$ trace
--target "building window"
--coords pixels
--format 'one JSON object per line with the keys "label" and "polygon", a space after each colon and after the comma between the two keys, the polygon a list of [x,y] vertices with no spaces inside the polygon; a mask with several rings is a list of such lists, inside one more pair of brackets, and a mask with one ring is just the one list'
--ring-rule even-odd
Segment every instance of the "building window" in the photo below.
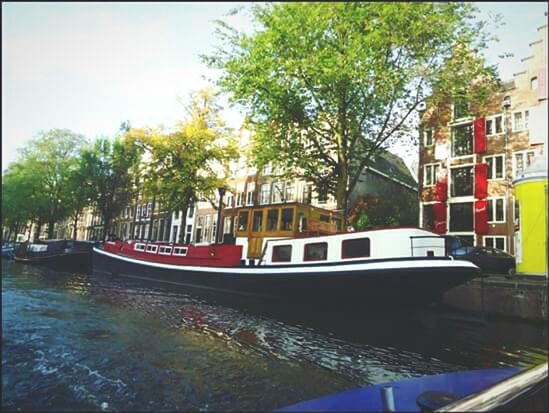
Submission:
{"label": "building window", "polygon": [[535,150],[527,150],[525,151],[515,152],[513,155],[513,176],[514,178],[521,174],[532,162],[532,161],[535,156]]}
{"label": "building window", "polygon": [[240,211],[238,217],[238,225],[237,227],[239,231],[245,231],[247,230],[248,222],[248,218],[249,214],[248,211]]}
{"label": "building window", "polygon": [[150,201],[147,205],[147,217],[150,217],[152,213],[152,204]]}
{"label": "building window", "polygon": [[469,196],[473,195],[473,176],[474,178],[473,166],[465,166],[467,167],[451,168],[451,197],[465,196]]}
{"label": "building window", "polygon": [[312,185],[310,184],[305,184],[303,187],[303,197],[302,202],[309,205],[312,203]]}
{"label": "building window", "polygon": [[429,147],[433,145],[434,143],[434,138],[433,140],[434,134],[434,130],[430,128],[423,130],[424,143],[424,147]]}
{"label": "building window", "polygon": [[267,231],[276,231],[278,226],[278,220],[279,210],[277,209],[269,209],[267,215]]}
{"label": "building window", "polygon": [[463,118],[469,116],[469,106],[467,102],[466,102],[464,98],[456,98],[454,102],[453,109],[453,119],[455,120]]}
{"label": "building window", "polygon": [[321,204],[327,203],[328,195],[327,189],[323,188],[319,188],[318,191],[318,203]]}
{"label": "building window", "polygon": [[291,261],[291,257],[292,247],[291,245],[279,245],[273,247],[273,252],[272,261],[275,262],[287,262]]}
{"label": "building window", "polygon": [[270,193],[270,184],[266,183],[268,184],[263,184],[261,185],[260,198],[260,204],[267,204],[269,203]]}
{"label": "building window", "polygon": [[327,260],[327,253],[328,245],[325,241],[321,243],[314,243],[305,245],[304,256],[304,261],[312,261]]}
{"label": "building window", "polygon": [[262,231],[263,211],[254,211],[253,215],[253,219],[252,232],[260,232]]}
{"label": "building window", "polygon": [[271,175],[272,171],[272,166],[271,162],[268,162],[263,168],[263,175],[265,176],[267,176]]}
{"label": "building window", "polygon": [[488,199],[488,222],[505,222],[505,200],[502,196],[501,198],[494,198]]}
{"label": "building window", "polygon": [[234,197],[230,192],[227,196],[226,202],[226,206],[229,207],[229,208],[234,206]]}
{"label": "building window", "polygon": [[527,110],[522,110],[524,111],[514,112],[513,115],[513,131],[519,131],[528,129],[529,111]]}
{"label": "building window", "polygon": [[487,136],[500,134],[503,133],[503,117],[502,115],[498,115],[486,119],[486,134]]}
{"label": "building window", "polygon": [[450,203],[450,232],[473,231],[473,202],[467,202],[465,203]]}
{"label": "building window", "polygon": [[538,79],[537,77],[533,77],[532,79],[531,77],[530,84],[531,90],[537,90],[538,88]]}
{"label": "building window", "polygon": [[434,216],[433,205],[431,204],[426,204],[428,205],[423,205],[422,224],[422,228],[426,229],[427,230],[434,230],[435,227],[434,222],[435,221]]}
{"label": "building window", "polygon": [[291,208],[284,208],[283,210],[282,208],[281,219],[281,228],[279,228],[283,231],[288,231],[292,230],[293,224],[293,209]]}
{"label": "building window", "polygon": [[282,202],[283,194],[283,190],[284,190],[282,182],[275,182],[274,184],[273,182],[272,197],[272,201],[273,203],[277,203]]}
{"label": "building window", "polygon": [[285,187],[285,201],[293,201],[294,199],[294,186],[293,182],[289,181],[291,182],[286,182]]}
{"label": "building window", "polygon": [[488,174],[487,178],[492,180],[497,179],[503,179],[504,175],[504,155],[495,155],[491,156],[487,156],[483,158],[483,161],[488,164]]}
{"label": "building window", "polygon": [[455,157],[471,155],[473,154],[473,131],[472,124],[466,124],[452,127],[452,156]]}
{"label": "building window", "polygon": [[250,183],[248,183],[247,188],[247,193],[246,204],[249,205],[253,205],[254,201],[255,185],[254,181]]}
{"label": "building window", "polygon": [[192,218],[194,214],[194,203],[191,202],[188,207],[188,218]]}
{"label": "building window", "polygon": [[440,167],[440,163],[435,163],[437,164],[426,164],[424,167],[424,186],[427,186],[426,187],[435,185],[437,177]]}
{"label": "building window", "polygon": [[370,257],[370,238],[357,238],[359,239],[344,240],[342,244],[342,258],[349,258]]}
{"label": "building window", "polygon": [[504,236],[484,236],[484,246],[486,247],[490,247],[505,251],[506,251],[506,237]]}

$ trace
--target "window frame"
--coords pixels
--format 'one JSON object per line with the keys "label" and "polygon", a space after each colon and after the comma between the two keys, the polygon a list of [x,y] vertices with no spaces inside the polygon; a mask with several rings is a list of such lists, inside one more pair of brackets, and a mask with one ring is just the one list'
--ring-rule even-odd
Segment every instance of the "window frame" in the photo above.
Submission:
{"label": "window frame", "polygon": [[533,149],[526,149],[524,150],[516,151],[512,153],[512,169],[513,179],[517,177],[517,161],[516,159],[517,155],[521,155],[523,159],[523,164],[526,166],[522,169],[521,173],[525,170],[530,166],[530,164],[526,165],[526,163],[528,160],[528,154],[532,152],[532,158],[535,158],[537,152]]}
{"label": "window frame", "polygon": [[[488,137],[494,137],[499,135],[503,135],[505,132],[505,128],[504,115],[501,113],[493,115],[486,117],[485,121],[485,125],[486,135]],[[490,133],[488,126],[488,121],[492,121],[493,123],[494,129],[496,129],[496,120],[497,118],[501,118],[501,124],[502,128],[501,132],[498,132]]]}
{"label": "window frame", "polygon": [[143,243],[136,243],[134,246],[134,251],[143,252],[145,252],[145,244]]}
{"label": "window frame", "polygon": [[[500,196],[496,197],[491,197],[487,198],[487,201],[491,204],[490,208],[491,214],[493,216],[488,215],[488,223],[505,223],[506,221],[506,198],[503,196]],[[503,212],[503,220],[492,220],[492,218],[497,218],[497,214],[496,210],[497,200],[499,199],[503,200],[502,210]]]}
{"label": "window frame", "polygon": [[[512,122],[512,132],[528,131],[529,129],[530,112],[530,108],[524,108],[526,109],[517,110],[512,112],[511,118]],[[515,119],[515,114],[516,114],[521,112],[522,116],[522,122],[523,124],[521,129],[517,129]],[[528,113],[528,119],[525,123],[526,118],[525,113]]]}
{"label": "window frame", "polygon": [[[503,235],[485,235],[482,242],[484,247],[490,248],[494,248],[499,249],[505,252],[508,253],[507,246],[507,237]],[[496,246],[496,239],[503,239],[503,248],[501,248],[501,249]],[[491,246],[486,244],[487,239],[492,239],[493,244]]]}
{"label": "window frame", "polygon": [[146,252],[152,254],[157,254],[158,250],[158,247],[159,246],[150,244],[146,246]]}
{"label": "window frame", "polygon": [[492,158],[493,160],[491,167],[491,172],[489,167],[489,172],[490,172],[492,176],[496,176],[495,171],[496,173],[496,165],[495,158],[501,157],[502,159],[502,173],[500,178],[496,178],[492,177],[493,178],[486,178],[490,181],[494,181],[503,180],[505,179],[506,171],[506,167],[505,169],[506,163],[505,155],[503,152],[502,154],[498,154],[488,155],[483,157],[482,160],[483,163],[488,163],[487,160],[488,158]]}
{"label": "window frame", "polygon": [[[280,245],[274,245],[272,249],[272,253],[271,260],[273,262],[291,262],[292,260],[292,245],[290,244],[284,244]],[[279,250],[278,249],[284,247],[289,247],[290,249],[289,259],[280,259],[279,255],[274,252]]]}
{"label": "window frame", "polygon": [[[448,176],[449,197],[453,199],[457,199],[460,203],[464,198],[471,199],[474,197],[475,173],[474,168],[474,164],[468,164],[454,165],[449,167]],[[452,170],[456,169],[460,169],[463,168],[471,168],[472,170],[471,194],[465,195],[453,195],[454,179],[453,180]]]}
{"label": "window frame", "polygon": [[[328,243],[326,242],[315,242],[311,243],[308,243],[304,245],[303,257],[303,261],[306,262],[327,261],[328,257]],[[321,245],[325,246],[325,258],[311,258],[307,256],[308,251],[310,247],[314,246],[318,246]]]}
{"label": "window frame", "polygon": [[[474,137],[473,122],[470,120],[465,120],[458,123],[451,125],[450,136],[450,159],[461,159],[473,157],[475,155],[474,148]],[[470,128],[471,152],[466,154],[460,154],[456,155],[455,152],[456,145],[455,134],[455,129],[463,127],[468,127]]]}
{"label": "window frame", "polygon": [[[424,147],[429,148],[434,146],[435,138],[434,140],[435,132],[434,128],[425,128],[423,131],[423,141]],[[431,135],[430,138],[430,144],[427,143],[427,139],[428,135],[429,131]]]}
{"label": "window frame", "polygon": [[[363,237],[361,238],[355,238],[343,240],[341,244],[341,258],[344,259],[348,259],[367,258],[371,257],[371,241],[369,237]],[[367,255],[351,256],[346,255],[345,252],[345,245],[350,242],[361,241],[363,240],[367,240]]]}
{"label": "window frame", "polygon": [[172,251],[172,247],[170,246],[159,246],[158,253],[160,255],[171,255]]}
{"label": "window frame", "polygon": [[[432,187],[436,185],[438,171],[440,171],[441,167],[441,162],[438,162],[434,163],[424,164],[423,185],[425,187]],[[430,176],[431,180],[430,184],[427,183],[427,176]],[[427,168],[430,167],[431,171],[428,175],[427,173]],[[435,173],[435,168],[437,171],[437,173]]]}
{"label": "window frame", "polygon": [[174,247],[173,249],[172,256],[187,256],[188,252],[188,247]]}

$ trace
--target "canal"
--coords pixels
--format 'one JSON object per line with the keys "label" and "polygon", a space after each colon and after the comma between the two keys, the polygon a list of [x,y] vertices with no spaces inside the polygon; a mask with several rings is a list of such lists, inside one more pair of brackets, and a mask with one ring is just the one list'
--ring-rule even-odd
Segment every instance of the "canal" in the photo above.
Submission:
{"label": "canal", "polygon": [[444,312],[434,309],[405,314],[352,313],[279,303],[244,302],[240,297],[174,290],[120,278],[55,271],[2,260],[2,410],[43,411],[144,411],[188,410],[197,411],[268,411],[304,400],[361,386],[399,379],[459,370],[512,366],[531,366],[547,360],[548,328],[544,325],[501,321]]}

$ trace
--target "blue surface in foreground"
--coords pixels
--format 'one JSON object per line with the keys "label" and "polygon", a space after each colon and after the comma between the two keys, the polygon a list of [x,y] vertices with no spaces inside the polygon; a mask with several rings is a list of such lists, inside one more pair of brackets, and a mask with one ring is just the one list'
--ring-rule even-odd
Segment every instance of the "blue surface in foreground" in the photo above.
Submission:
{"label": "blue surface in foreground", "polygon": [[421,411],[416,401],[420,394],[427,391],[435,391],[453,394],[461,398],[480,391],[497,383],[519,372],[522,368],[500,368],[496,369],[489,369],[453,372],[396,381],[391,383],[380,384],[343,392],[295,404],[275,411],[280,412],[309,411],[319,412],[324,411],[351,411],[374,412],[385,411],[382,398],[382,389],[387,386],[391,386],[393,390],[394,402],[396,411]]}

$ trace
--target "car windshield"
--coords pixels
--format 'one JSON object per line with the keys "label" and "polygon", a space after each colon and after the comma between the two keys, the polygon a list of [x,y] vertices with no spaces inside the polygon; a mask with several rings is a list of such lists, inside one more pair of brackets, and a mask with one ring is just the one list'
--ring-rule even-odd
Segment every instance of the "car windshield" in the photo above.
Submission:
{"label": "car windshield", "polygon": [[474,247],[461,247],[463,248],[459,248],[453,251],[453,255],[458,256],[462,256],[470,254],[474,249]]}

